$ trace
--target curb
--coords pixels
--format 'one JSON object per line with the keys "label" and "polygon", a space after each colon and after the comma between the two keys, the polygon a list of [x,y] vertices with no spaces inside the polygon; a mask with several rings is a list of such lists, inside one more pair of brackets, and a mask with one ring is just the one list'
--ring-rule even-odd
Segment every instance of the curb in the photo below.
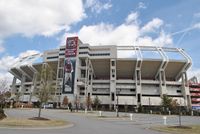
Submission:
{"label": "curb", "polygon": [[[31,130],[32,129],[33,130],[37,130],[52,129],[58,129],[69,128],[74,126],[74,123],[69,123],[71,124],[61,126],[51,127],[12,127],[8,126],[2,127],[4,126],[1,127],[0,125],[0,129],[12,129],[19,130],[17,129]],[[6,116],[6,118],[8,118],[8,114],[4,111],[4,113]]]}
{"label": "curb", "polygon": [[45,130],[50,129],[59,129],[70,128],[74,126],[74,124],[71,124],[63,126],[51,127],[5,127],[7,126],[3,127],[0,127],[0,129],[13,129],[17,130],[21,129],[26,130],[43,130],[47,129]]}

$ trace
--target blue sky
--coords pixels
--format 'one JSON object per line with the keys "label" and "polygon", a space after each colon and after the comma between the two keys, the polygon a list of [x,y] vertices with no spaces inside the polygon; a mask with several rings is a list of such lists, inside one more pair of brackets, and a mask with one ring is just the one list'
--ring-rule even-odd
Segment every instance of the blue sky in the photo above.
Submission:
{"label": "blue sky", "polygon": [[52,49],[64,44],[66,36],[78,35],[82,41],[95,45],[103,44],[108,45],[112,44],[117,45],[149,45],[171,47],[177,47],[184,48],[187,53],[193,58],[193,65],[189,72],[190,76],[194,74],[200,74],[200,64],[199,60],[200,40],[199,36],[200,34],[200,0],[166,0],[168,1],[160,0],[90,0],[64,0],[46,0],[40,1],[30,0],[26,1],[18,0],[9,1],[5,0],[0,0],[0,74],[10,78],[11,77],[6,71],[17,58],[15,57],[27,55],[37,52],[41,52],[45,50]]}

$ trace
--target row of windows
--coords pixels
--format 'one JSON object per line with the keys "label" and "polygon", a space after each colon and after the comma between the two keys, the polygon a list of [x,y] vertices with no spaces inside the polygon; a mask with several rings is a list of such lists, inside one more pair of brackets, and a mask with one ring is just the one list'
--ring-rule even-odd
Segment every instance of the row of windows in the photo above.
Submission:
{"label": "row of windows", "polygon": [[79,47],[79,49],[88,49],[88,47]]}
{"label": "row of windows", "polygon": [[[79,47],[79,49],[88,49],[88,47],[86,46],[81,46],[83,47]],[[66,48],[60,48],[60,51],[65,51]]]}
{"label": "row of windows", "polygon": [[87,52],[79,52],[79,54],[87,54],[91,56],[110,56],[110,53],[102,53],[90,54]]}
{"label": "row of windows", "polygon": [[53,56],[51,57],[47,57],[47,59],[54,59],[59,57],[57,56]]}
{"label": "row of windows", "polygon": [[88,54],[91,56],[110,56],[110,53],[100,53],[98,54]]}
{"label": "row of windows", "polygon": [[60,53],[59,56],[65,55],[65,53]]}
{"label": "row of windows", "polygon": [[[90,54],[87,52],[79,52],[79,54],[87,54],[91,56],[110,56],[110,53],[102,53],[94,54]],[[59,58],[56,56],[54,57],[47,57],[47,59]],[[64,53],[60,53],[59,56],[64,56],[66,54]]]}

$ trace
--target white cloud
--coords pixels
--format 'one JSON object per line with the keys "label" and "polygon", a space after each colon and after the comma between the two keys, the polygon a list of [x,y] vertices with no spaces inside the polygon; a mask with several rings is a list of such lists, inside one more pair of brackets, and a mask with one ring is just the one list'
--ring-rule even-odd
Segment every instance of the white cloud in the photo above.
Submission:
{"label": "white cloud", "polygon": [[127,17],[125,21],[127,22],[125,23],[133,23],[133,22],[137,24],[137,20],[139,15],[138,16],[138,12],[133,12],[131,13],[127,16]]}
{"label": "white cloud", "polygon": [[[0,72],[0,80],[6,80],[6,82],[9,88],[10,84],[11,85],[13,77],[12,74],[11,74],[8,72]],[[0,90],[1,90],[1,89],[0,88]]]}
{"label": "white cloud", "polygon": [[8,70],[17,60],[18,59],[12,56],[5,56],[1,58],[0,59],[0,80],[2,80],[6,79],[9,85],[10,84],[11,84],[13,76],[8,72]]}
{"label": "white cloud", "polygon": [[86,0],[84,6],[85,4],[85,8],[90,8],[92,12],[99,14],[100,13],[104,10],[107,10],[111,8],[112,6],[111,2],[109,1],[106,3],[100,2],[100,0]]}
{"label": "white cloud", "polygon": [[[168,45],[174,43],[170,34],[166,34],[162,29],[162,27],[164,24],[163,20],[159,19],[160,18],[155,18],[151,21],[147,23],[144,27],[141,28],[139,24],[134,22],[138,22],[138,18],[139,16],[137,12],[132,12],[125,18],[124,23],[121,24],[117,26],[111,25],[113,24],[102,23],[94,25],[87,25],[89,26],[84,25],[80,30],[75,33],[66,33],[62,38],[62,45],[65,44],[66,36],[79,36],[79,37],[84,43],[88,43],[91,45],[97,45],[101,44],[106,45],[131,45],[154,46],[163,46]],[[149,35],[145,35],[144,32],[156,32],[153,34],[156,34],[154,38]]]}
{"label": "white cloud", "polygon": [[141,31],[142,33],[153,32],[157,29],[161,27],[163,24],[164,23],[163,20],[162,20],[158,18],[154,18],[153,20],[149,22],[141,28]]}
{"label": "white cloud", "polygon": [[139,30],[137,26],[135,25],[130,25],[122,24],[117,27],[112,26],[114,25],[102,23],[101,24],[89,26],[83,26],[78,33],[78,34],[80,38],[83,42],[87,42],[91,44],[92,45],[97,45],[101,44],[110,45],[126,45],[133,44],[136,39],[139,35]]}
{"label": "white cloud", "polygon": [[[145,37],[139,37],[137,40],[137,45],[144,46],[152,46],[153,44],[153,39],[152,38],[148,36],[143,36]],[[154,45],[155,45],[155,44],[154,43]]]}
{"label": "white cloud", "polygon": [[200,82],[199,79],[200,81],[200,69],[198,68],[193,68],[193,67],[189,69],[187,73],[188,75],[188,79],[189,79],[195,76],[197,77],[199,82]]}
{"label": "white cloud", "polygon": [[140,2],[138,4],[138,9],[146,9],[147,8],[145,4],[146,3]]}
{"label": "white cloud", "polygon": [[196,29],[200,29],[200,23],[195,23],[197,24],[194,24],[192,28]]}
{"label": "white cloud", "polygon": [[173,44],[173,42],[172,38],[170,34],[167,34],[163,31],[161,31],[159,37],[154,40],[153,39],[153,43],[157,46],[161,46]]}
{"label": "white cloud", "polygon": [[28,56],[36,54],[39,54],[41,52],[34,50],[28,50],[19,54],[19,58],[27,57]]}
{"label": "white cloud", "polygon": [[38,53],[39,53],[39,51],[33,50],[28,50],[24,52],[23,52],[18,55],[18,57],[11,56],[7,55],[0,58],[0,80],[3,79],[7,79],[8,83],[11,84],[13,76],[7,71],[14,65],[14,64],[18,62],[20,58],[24,57]]}
{"label": "white cloud", "polygon": [[0,61],[0,71],[7,71],[7,69],[11,67],[17,60],[17,58],[15,58],[12,56],[5,56],[1,58]]}
{"label": "white cloud", "polygon": [[170,34],[167,34],[163,31],[161,31],[158,37],[154,39],[153,38],[149,36],[145,36],[139,37],[136,43],[137,45],[146,46],[161,46],[161,47],[166,45],[170,45],[174,43],[173,42],[172,38]]}
{"label": "white cloud", "polygon": [[59,32],[60,31],[65,29],[69,29],[70,25],[77,22],[82,20],[85,16],[83,4],[81,0],[66,1],[60,0],[37,0],[39,1],[31,0],[26,1],[22,0],[15,0],[9,1],[5,0],[1,0],[0,3],[0,36],[1,38],[14,34],[21,34],[24,36],[29,36],[40,35],[49,36]]}

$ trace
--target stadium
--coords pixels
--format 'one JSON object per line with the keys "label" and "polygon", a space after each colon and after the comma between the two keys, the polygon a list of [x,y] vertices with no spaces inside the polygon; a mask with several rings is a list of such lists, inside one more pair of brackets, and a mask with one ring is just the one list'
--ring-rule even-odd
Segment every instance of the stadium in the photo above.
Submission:
{"label": "stadium", "polygon": [[23,102],[35,102],[39,100],[33,95],[39,87],[40,83],[37,79],[38,72],[41,70],[42,65],[46,64],[51,67],[55,74],[53,78],[55,93],[52,94],[53,98],[49,103],[55,103],[59,106],[61,105],[65,96],[67,96],[69,100],[73,104],[78,101],[79,107],[84,107],[86,102],[86,98],[90,97],[92,100],[97,96],[100,100],[102,105],[106,107],[113,108],[117,105],[122,106],[127,105],[130,107],[146,106],[144,107],[161,106],[161,98],[164,94],[177,100],[180,105],[191,109],[191,102],[190,93],[187,76],[187,71],[193,62],[190,57],[182,48],[173,48],[150,46],[135,46],[131,45],[127,46],[105,45],[94,46],[95,44],[82,43],[77,37],[69,37],[66,41],[66,45],[61,46],[57,49],[49,50],[42,53],[21,58],[9,71],[14,76],[11,88],[12,95],[14,95],[18,92],[21,92],[20,100]]}

